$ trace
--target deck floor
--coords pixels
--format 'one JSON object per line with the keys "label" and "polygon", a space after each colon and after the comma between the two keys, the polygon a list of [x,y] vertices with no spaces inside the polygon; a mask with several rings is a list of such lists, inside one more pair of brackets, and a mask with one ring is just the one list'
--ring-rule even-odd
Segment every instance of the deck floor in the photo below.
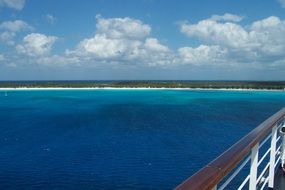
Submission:
{"label": "deck floor", "polygon": [[279,168],[275,175],[274,190],[285,190],[285,176],[281,168]]}

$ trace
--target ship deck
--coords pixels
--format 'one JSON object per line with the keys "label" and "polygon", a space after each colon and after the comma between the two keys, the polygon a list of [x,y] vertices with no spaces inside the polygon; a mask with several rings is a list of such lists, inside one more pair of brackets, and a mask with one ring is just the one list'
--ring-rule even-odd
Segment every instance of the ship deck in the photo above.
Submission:
{"label": "ship deck", "polygon": [[285,190],[285,175],[282,170],[283,169],[279,168],[278,169],[275,175],[274,190]]}

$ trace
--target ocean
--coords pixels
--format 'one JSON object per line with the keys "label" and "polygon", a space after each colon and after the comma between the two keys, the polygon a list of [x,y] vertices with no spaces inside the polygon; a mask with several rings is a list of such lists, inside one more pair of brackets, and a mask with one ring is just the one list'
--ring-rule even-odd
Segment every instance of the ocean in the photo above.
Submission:
{"label": "ocean", "polygon": [[35,90],[7,91],[7,97],[2,89],[0,97],[0,186],[1,190],[66,189],[70,190],[107,189],[172,189],[220,154],[270,116],[285,106],[285,91],[226,91],[204,90]]}

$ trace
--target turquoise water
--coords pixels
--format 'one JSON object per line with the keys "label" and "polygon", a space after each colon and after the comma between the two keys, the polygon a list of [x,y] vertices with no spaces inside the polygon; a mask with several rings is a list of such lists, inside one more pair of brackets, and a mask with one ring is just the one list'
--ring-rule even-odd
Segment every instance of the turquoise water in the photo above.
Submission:
{"label": "turquoise water", "polygon": [[40,90],[36,91],[9,91],[6,98],[4,91],[0,91],[0,189],[118,189],[171,189],[209,162],[267,118],[285,106],[285,92],[239,91],[159,90],[57,90],[51,91]]}

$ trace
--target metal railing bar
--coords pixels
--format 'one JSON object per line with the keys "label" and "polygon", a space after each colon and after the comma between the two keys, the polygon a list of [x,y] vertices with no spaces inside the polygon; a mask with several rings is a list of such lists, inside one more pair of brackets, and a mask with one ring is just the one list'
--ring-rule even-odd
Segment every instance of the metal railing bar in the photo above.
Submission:
{"label": "metal railing bar", "polygon": [[269,153],[271,150],[271,149],[270,147],[267,151],[260,160],[259,159],[258,166],[259,166]]}
{"label": "metal railing bar", "polygon": [[276,143],[278,143],[278,142],[281,138],[281,136],[280,136],[276,139]]}
{"label": "metal railing bar", "polygon": [[276,161],[275,166],[274,164],[275,169],[276,167],[279,163],[279,162],[281,159],[280,155]]}
{"label": "metal railing bar", "polygon": [[250,190],[256,190],[256,189],[257,181],[256,183],[258,169],[257,165],[258,163],[259,147],[259,143],[257,143],[251,150],[251,157],[250,172],[249,189]]}
{"label": "metal railing bar", "polygon": [[270,163],[268,163],[263,170],[257,180],[257,183],[259,183],[262,178],[269,167]]}
{"label": "metal railing bar", "polygon": [[242,190],[246,183],[249,181],[250,175],[248,175],[242,183],[238,189],[238,190]]}
{"label": "metal railing bar", "polygon": [[259,147],[260,148],[269,140],[272,135],[270,133],[262,142]]}
{"label": "metal railing bar", "polygon": [[[283,126],[284,122],[283,121],[277,124],[277,129],[278,129]],[[285,118],[285,117],[283,118],[284,120]]]}
{"label": "metal railing bar", "polygon": [[277,148],[276,153],[276,155],[280,155],[281,151],[280,153],[281,145]]}
{"label": "metal railing bar", "polygon": [[262,186],[261,186],[260,190],[263,190],[268,182],[269,182],[269,175],[265,180]]}
{"label": "metal railing bar", "polygon": [[282,156],[278,157],[276,162],[275,165],[275,172],[278,172],[276,171],[280,168],[278,167],[276,167],[279,163],[280,165],[281,157]]}
{"label": "metal railing bar", "polygon": [[272,135],[270,147],[271,148],[269,164],[270,164],[269,168],[269,172],[268,176],[269,180],[268,184],[268,188],[273,188],[274,186],[275,167],[276,155],[276,142],[278,131],[278,125],[275,125],[272,129],[271,134],[272,132]]}
{"label": "metal railing bar", "polygon": [[232,180],[232,179],[236,177],[237,175],[244,167],[249,161],[251,159],[249,155],[247,158],[235,171],[223,184],[224,185],[222,185],[217,189],[219,190],[223,190]]}

